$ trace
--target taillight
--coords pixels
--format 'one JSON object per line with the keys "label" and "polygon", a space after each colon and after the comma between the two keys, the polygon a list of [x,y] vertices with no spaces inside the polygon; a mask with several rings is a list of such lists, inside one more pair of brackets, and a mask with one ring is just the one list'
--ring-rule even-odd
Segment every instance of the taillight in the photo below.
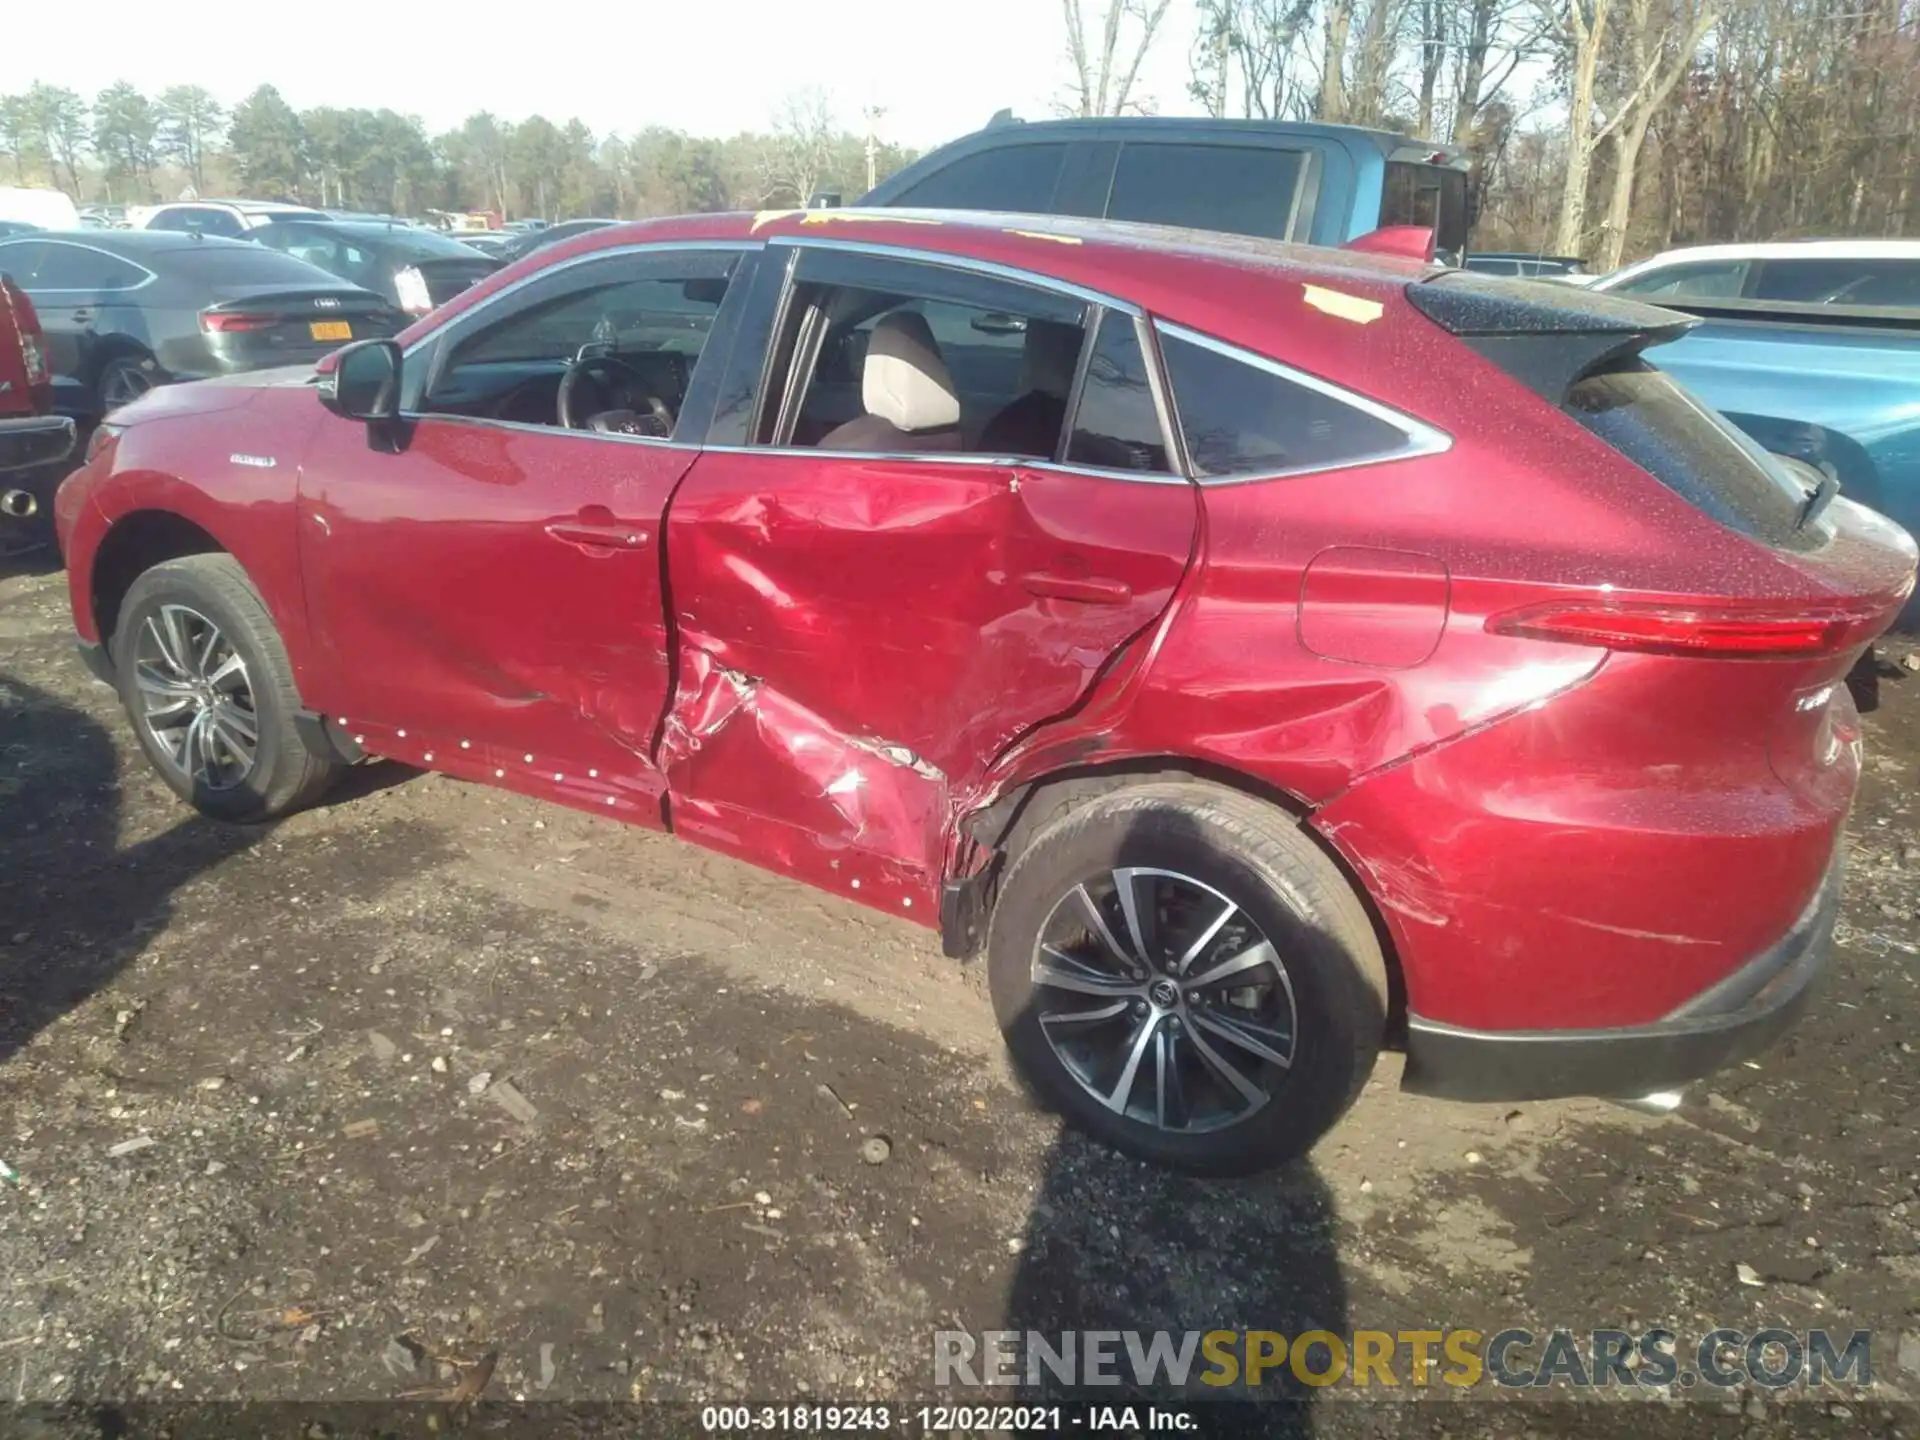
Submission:
{"label": "taillight", "polygon": [[429,313],[434,307],[424,275],[417,267],[407,266],[395,273],[395,290],[400,306],[407,314],[417,316]]}
{"label": "taillight", "polygon": [[47,385],[51,381],[43,347],[43,329],[31,301],[9,278],[0,275],[0,300],[6,304],[16,330],[28,387]]}
{"label": "taillight", "polygon": [[1495,633],[1635,652],[1715,658],[1791,658],[1838,652],[1871,638],[1888,620],[1885,609],[1818,609],[1787,612],[1735,605],[1577,601],[1544,603],[1489,617],[1486,628]]}
{"label": "taillight", "polygon": [[276,316],[240,312],[210,311],[201,313],[199,319],[202,330],[207,333],[230,333],[258,331],[271,328],[279,322]]}

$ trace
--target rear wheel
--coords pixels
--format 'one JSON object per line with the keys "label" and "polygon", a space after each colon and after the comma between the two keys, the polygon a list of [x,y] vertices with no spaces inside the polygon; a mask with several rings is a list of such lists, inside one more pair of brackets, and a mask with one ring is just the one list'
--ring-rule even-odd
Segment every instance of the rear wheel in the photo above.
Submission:
{"label": "rear wheel", "polygon": [[225,554],[200,554],[166,562],[140,575],[124,599],[112,647],[120,695],[143,749],[170,787],[205,814],[230,821],[274,819],[313,802],[343,767],[307,751],[293,723],[300,706],[286,652],[263,602],[237,562]]}
{"label": "rear wheel", "polygon": [[142,397],[166,379],[151,356],[124,354],[112,357],[103,364],[95,382],[95,391],[99,412],[103,416]]}
{"label": "rear wheel", "polygon": [[1047,826],[1009,868],[988,932],[990,979],[996,1013],[1017,1064],[1041,1095],[1072,1120],[1125,1152],[1191,1172],[1218,1175],[1253,1173],[1301,1156],[1338,1120],[1372,1071],[1386,1024],[1385,966],[1371,922],[1340,871],[1284,812],[1218,786],[1182,783],[1145,785],[1104,795]]}

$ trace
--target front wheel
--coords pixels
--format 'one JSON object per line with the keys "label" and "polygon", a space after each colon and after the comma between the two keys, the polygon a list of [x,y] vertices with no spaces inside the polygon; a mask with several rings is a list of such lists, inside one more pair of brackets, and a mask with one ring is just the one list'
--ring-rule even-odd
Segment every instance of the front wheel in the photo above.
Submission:
{"label": "front wheel", "polygon": [[1387,983],[1380,945],[1360,900],[1332,861],[1284,813],[1238,793],[1200,783],[1153,783],[1104,795],[1050,823],[1012,863],[996,903],[989,931],[989,978],[997,1017],[1019,1068],[1036,1090],[1070,1119],[1124,1152],[1200,1175],[1254,1174],[1303,1155],[1338,1120],[1372,1072],[1386,1023]]}
{"label": "front wheel", "polygon": [[275,819],[316,800],[342,767],[307,750],[293,724],[300,704],[286,652],[265,605],[238,563],[226,554],[200,554],[165,562],[140,575],[125,597],[111,647],[120,696],[149,760],[173,789],[205,814],[232,822]]}

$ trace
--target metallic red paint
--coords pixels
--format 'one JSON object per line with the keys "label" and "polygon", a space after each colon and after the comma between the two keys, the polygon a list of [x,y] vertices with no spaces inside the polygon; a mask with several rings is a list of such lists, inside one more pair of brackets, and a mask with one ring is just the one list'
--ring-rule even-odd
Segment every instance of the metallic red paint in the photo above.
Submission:
{"label": "metallic red paint", "polygon": [[[1144,484],[1057,469],[693,448],[425,419],[402,455],[370,452],[362,426],[327,415],[305,390],[226,384],[160,392],[122,414],[127,433],[69,481],[58,506],[79,633],[97,637],[93,561],[135,512],[164,509],[201,525],[253,575],[286,638],[309,706],[342,717],[370,751],[657,825],[931,925],[941,880],[982,862],[966,822],[1019,788],[1107,764],[1200,768],[1292,805],[1339,855],[1375,905],[1418,1015],[1487,1030],[1636,1024],[1665,1014],[1785,934],[1829,867],[1857,775],[1857,740],[1842,678],[1856,650],[1797,660],[1716,660],[1632,654],[1488,630],[1488,618],[1545,602],[1615,597],[1817,608],[1843,602],[1890,621],[1912,581],[1913,543],[1871,514],[1837,502],[1832,540],[1810,555],[1773,551],[1716,524],[1576,423],[1412,310],[1402,292],[1425,268],[1393,259],[1115,230],[1095,224],[917,217],[877,211],[686,219],[592,232],[493,276],[406,332],[415,343],[525,275],[621,244],[808,237],[967,257],[1123,297],[1155,315],[1276,358],[1400,410],[1453,437],[1446,453],[1245,484]],[[611,524],[647,537],[631,548],[590,543]],[[274,458],[266,470],[233,463],[240,451]]]}

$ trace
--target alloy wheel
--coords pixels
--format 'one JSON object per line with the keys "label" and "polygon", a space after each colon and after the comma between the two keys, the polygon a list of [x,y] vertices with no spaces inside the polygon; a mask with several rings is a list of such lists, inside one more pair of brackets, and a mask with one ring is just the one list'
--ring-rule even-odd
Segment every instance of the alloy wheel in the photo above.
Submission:
{"label": "alloy wheel", "polygon": [[217,791],[237,788],[252,773],[258,757],[259,719],[245,661],[215,623],[200,612],[182,604],[163,604],[140,625],[135,644],[134,678],[141,704],[142,722],[165,761],[194,784]]}
{"label": "alloy wheel", "polygon": [[130,364],[110,365],[101,379],[99,399],[103,413],[111,412],[144,396],[152,387],[152,380],[142,369]]}
{"label": "alloy wheel", "polygon": [[1246,1120],[1266,1105],[1294,1059],[1297,1019],[1290,979],[1281,957],[1252,917],[1218,890],[1190,876],[1163,869],[1123,867],[1074,885],[1055,903],[1036,941],[1031,971],[1037,1020],[1055,1055],[1077,1083],[1106,1109],[1175,1134],[1218,1131]]}

